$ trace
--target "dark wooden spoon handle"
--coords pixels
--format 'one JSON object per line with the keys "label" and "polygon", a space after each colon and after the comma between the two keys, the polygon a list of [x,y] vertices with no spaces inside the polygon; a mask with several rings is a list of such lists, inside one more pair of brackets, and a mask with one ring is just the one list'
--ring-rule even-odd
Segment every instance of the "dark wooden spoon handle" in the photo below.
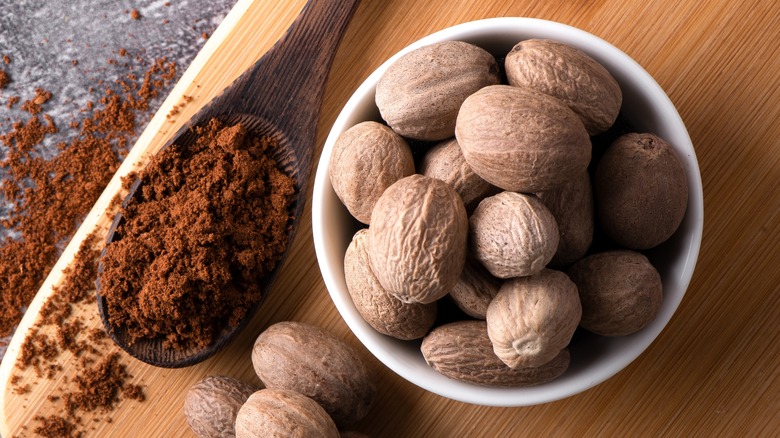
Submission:
{"label": "dark wooden spoon handle", "polygon": [[[302,12],[283,37],[251,68],[226,90],[223,101],[229,112],[243,113],[275,121],[278,129],[286,134],[291,142],[312,139],[316,123],[310,123],[316,120],[328,73],[342,34],[359,0],[309,0]],[[215,113],[225,112],[216,106],[211,110]],[[300,128],[312,132],[297,132]]]}

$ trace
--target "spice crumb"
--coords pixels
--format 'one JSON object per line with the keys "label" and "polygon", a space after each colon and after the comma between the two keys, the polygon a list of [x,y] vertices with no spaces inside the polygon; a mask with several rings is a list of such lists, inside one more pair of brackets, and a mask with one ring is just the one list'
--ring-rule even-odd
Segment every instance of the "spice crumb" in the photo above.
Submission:
{"label": "spice crumb", "polygon": [[131,19],[135,20],[139,20],[141,17],[141,16],[140,12],[136,9],[132,9],[130,12]]}
{"label": "spice crumb", "polygon": [[126,398],[135,400],[141,402],[145,402],[146,398],[143,387],[141,385],[133,384],[127,384],[124,389],[124,394]]}
{"label": "spice crumb", "polygon": [[201,36],[203,39],[207,39],[209,38],[209,34],[206,32],[202,32]]}
{"label": "spice crumb", "polygon": [[42,105],[46,102],[52,98],[52,93],[42,88],[37,88],[35,91],[35,96],[31,99],[26,101],[22,104],[21,109],[28,112],[33,115],[39,114],[42,110]]}
{"label": "spice crumb", "polygon": [[0,70],[0,89],[2,89],[6,87],[11,81],[10,77],[6,71],[4,70]]}
{"label": "spice crumb", "polygon": [[17,395],[23,395],[27,394],[32,391],[31,390],[31,386],[28,384],[26,384],[22,386],[15,386],[13,390],[13,392]]}
{"label": "spice crumb", "polygon": [[2,59],[4,63],[5,64],[7,65],[11,63],[11,58],[7,55],[3,55]]}
{"label": "spice crumb", "polygon": [[76,425],[64,417],[53,415],[47,417],[39,416],[34,417],[34,420],[41,423],[41,425],[34,429],[34,433],[38,434],[46,438],[60,438],[76,436],[76,437],[80,437],[81,433],[76,433]]}
{"label": "spice crumb", "polygon": [[10,96],[7,101],[6,107],[9,109],[10,109],[19,102],[20,98],[19,96]]}

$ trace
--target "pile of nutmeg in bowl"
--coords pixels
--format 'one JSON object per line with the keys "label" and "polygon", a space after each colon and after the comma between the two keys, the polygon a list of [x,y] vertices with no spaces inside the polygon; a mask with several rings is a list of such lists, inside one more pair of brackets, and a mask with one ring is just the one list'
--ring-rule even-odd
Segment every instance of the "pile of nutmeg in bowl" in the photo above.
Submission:
{"label": "pile of nutmeg in bowl", "polygon": [[[383,72],[376,85],[375,102],[382,120],[360,122],[346,129],[334,142],[327,169],[331,186],[345,208],[364,226],[354,234],[344,256],[344,277],[350,297],[361,317],[377,332],[399,340],[421,340],[420,349],[427,365],[450,379],[489,387],[527,387],[551,381],[564,374],[572,361],[570,344],[577,331],[605,337],[623,337],[639,332],[655,319],[664,295],[661,277],[645,253],[671,238],[685,217],[688,200],[688,177],[672,145],[652,132],[624,132],[628,126],[618,122],[623,98],[621,88],[608,70],[587,54],[567,44],[548,39],[524,39],[499,59],[474,43],[450,40],[421,46],[399,57]],[[441,323],[440,310],[448,299],[460,308],[460,320]],[[595,151],[592,140],[610,138],[604,150]]]}

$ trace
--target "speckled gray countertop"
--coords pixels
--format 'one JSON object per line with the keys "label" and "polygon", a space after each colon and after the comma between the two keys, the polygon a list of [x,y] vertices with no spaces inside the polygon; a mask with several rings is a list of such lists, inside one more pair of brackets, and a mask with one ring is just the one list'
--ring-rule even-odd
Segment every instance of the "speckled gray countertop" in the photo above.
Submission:
{"label": "speckled gray countertop", "polygon": [[[7,55],[12,63],[0,67],[8,72],[12,80],[0,93],[0,133],[8,133],[14,120],[25,120],[31,116],[22,111],[19,104],[8,109],[6,102],[10,96],[19,96],[22,102],[33,97],[35,89],[40,87],[51,92],[53,97],[45,106],[44,112],[50,115],[58,125],[65,125],[77,115],[90,99],[89,87],[95,87],[101,80],[109,84],[128,73],[128,67],[107,61],[116,57],[122,47],[132,54],[143,53],[143,57],[150,60],[166,57],[177,64],[177,80],[200,49],[234,4],[236,0],[152,0],[130,1],[96,0],[0,0],[0,56]],[[152,101],[148,113],[137,115],[135,138],[139,135],[176,81],[160,91],[160,97]],[[75,134],[72,130],[63,130],[47,137],[43,154],[55,154],[53,146]],[[0,195],[0,217],[8,214],[9,204]],[[0,238],[7,236],[12,230],[0,229]],[[0,361],[6,351],[0,342]],[[131,13],[136,9],[141,16],[135,20]],[[5,155],[4,146],[0,143],[0,159]],[[8,177],[0,167],[0,179]]]}

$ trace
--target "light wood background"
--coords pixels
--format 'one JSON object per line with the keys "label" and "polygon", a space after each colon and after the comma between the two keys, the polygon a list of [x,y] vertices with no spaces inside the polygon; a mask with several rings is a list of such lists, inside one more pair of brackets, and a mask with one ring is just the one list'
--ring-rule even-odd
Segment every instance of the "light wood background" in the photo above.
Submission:
{"label": "light wood background", "polygon": [[[274,289],[250,327],[220,355],[185,370],[162,370],[125,358],[136,380],[147,386],[148,402],[125,401],[110,415],[113,423],[98,422],[88,436],[191,437],[180,409],[189,385],[209,374],[224,374],[257,382],[248,358],[254,338],[266,325],[283,320],[308,321],[333,331],[363,352],[378,376],[378,400],[359,429],[378,437],[624,436],[771,436],[780,434],[780,122],[780,3],[767,0],[713,0],[700,2],[619,0],[490,0],[472,1],[362,0],[334,61],[318,127],[318,155],[331,124],[353,90],[383,61],[414,40],[448,26],[475,19],[500,16],[530,16],[563,22],[596,34],[629,54],[654,76],[674,102],[687,125],[699,159],[704,184],[705,226],[699,263],[685,299],[665,331],[643,355],[615,377],[584,393],[556,402],[527,408],[488,408],[451,401],[423,391],[390,372],[360,346],[332,305],[319,274],[312,242],[309,208]],[[181,123],[255,60],[281,35],[303,6],[305,0],[240,0],[166,101],[48,279],[18,333],[33,324],[37,311],[86,233],[109,223],[108,202],[119,188],[118,176],[147,159]],[[8,381],[22,335],[16,335],[0,371],[0,433],[8,437],[36,415],[54,414],[43,399],[58,381],[40,381],[27,396],[13,395]],[[164,115],[187,94],[196,98],[181,110],[175,123],[168,123]],[[94,304],[80,310],[86,315],[97,315]]]}

